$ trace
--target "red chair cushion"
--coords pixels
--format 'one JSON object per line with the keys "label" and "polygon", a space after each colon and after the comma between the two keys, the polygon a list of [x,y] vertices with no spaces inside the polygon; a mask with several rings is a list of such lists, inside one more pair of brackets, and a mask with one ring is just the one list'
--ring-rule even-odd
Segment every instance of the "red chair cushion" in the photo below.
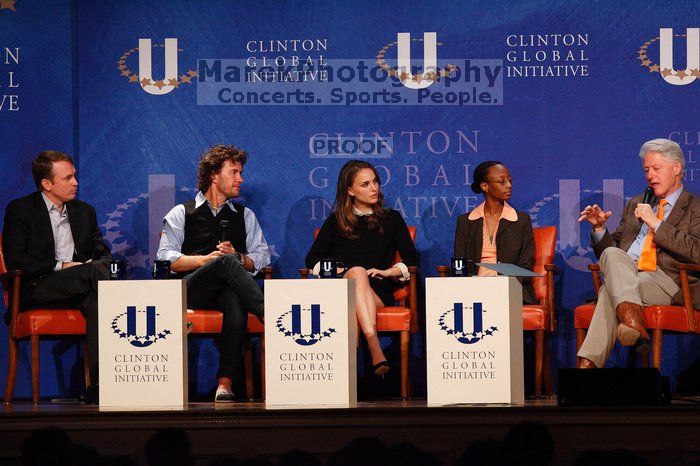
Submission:
{"label": "red chair cushion", "polygon": [[399,306],[392,306],[390,307],[381,307],[377,308],[377,331],[406,331],[410,330],[411,319],[410,316],[410,311],[408,308]]}
{"label": "red chair cushion", "polygon": [[[652,329],[659,329],[689,333],[688,316],[687,311],[683,306],[665,305],[653,305],[644,307],[645,323],[645,327]],[[700,311],[694,310],[696,322],[700,322]],[[700,333],[697,327],[695,333]]]}
{"label": "red chair cushion", "polygon": [[[213,334],[221,332],[223,317],[223,312],[216,310],[191,310],[187,310],[188,321],[194,325],[189,333],[196,334]],[[255,315],[248,313],[247,332],[258,334],[264,333],[264,325]]]}
{"label": "red chair cushion", "polygon": [[31,335],[86,335],[86,322],[82,314],[79,310],[53,309],[35,309],[20,312],[16,323],[15,330],[17,338],[22,338]]}
{"label": "red chair cushion", "polygon": [[588,329],[590,325],[591,321],[595,308],[595,304],[591,303],[592,304],[587,304],[581,305],[575,308],[574,313],[574,329]]}
{"label": "red chair cushion", "polygon": [[546,308],[540,305],[528,305],[523,305],[523,330],[527,331],[548,329],[550,324],[549,321],[549,314]]}
{"label": "red chair cushion", "polygon": [[[651,329],[659,329],[689,333],[687,313],[684,307],[680,306],[664,305],[653,305],[644,307],[645,323],[645,327]],[[595,304],[586,304],[576,307],[574,313],[574,326],[578,329],[587,329],[590,325],[591,319],[595,308]],[[696,322],[700,322],[700,311],[695,310]],[[700,333],[697,328],[695,333]]]}

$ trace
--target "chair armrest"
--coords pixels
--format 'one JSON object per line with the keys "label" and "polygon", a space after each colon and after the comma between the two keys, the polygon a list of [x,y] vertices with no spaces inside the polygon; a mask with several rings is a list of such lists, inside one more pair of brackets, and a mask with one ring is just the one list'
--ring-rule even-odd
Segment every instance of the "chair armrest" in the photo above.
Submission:
{"label": "chair armrest", "polygon": [[693,301],[688,280],[688,271],[696,271],[700,270],[697,264],[678,264],[680,273],[680,282],[683,301],[683,305],[686,311],[689,329],[690,332],[695,332],[697,328],[697,323],[695,319],[695,313]]}
{"label": "chair armrest", "polygon": [[13,270],[0,274],[0,281],[2,281],[6,291],[8,291],[9,302],[7,302],[7,309],[10,313],[10,317],[9,334],[11,338],[15,338],[15,323],[18,317],[20,308],[21,280],[24,273],[20,270]]}
{"label": "chair armrest", "polygon": [[700,264],[682,263],[676,263],[677,268],[680,270],[684,270],[697,272],[700,271]]}
{"label": "chair armrest", "polygon": [[593,282],[596,294],[597,295],[599,291],[601,286],[600,273],[600,268],[599,264],[589,264],[587,268],[591,271],[592,277]]}
{"label": "chair armrest", "polygon": [[0,280],[8,280],[15,277],[21,277],[23,274],[22,270],[13,270],[0,274]]}
{"label": "chair armrest", "polygon": [[450,267],[442,265],[438,265],[437,268],[438,276],[442,278],[443,277],[447,277],[448,272],[450,271]]}
{"label": "chair armrest", "polygon": [[265,280],[270,279],[272,278],[273,268],[269,266],[265,266],[267,267],[263,267],[262,271],[263,273],[263,277]]}
{"label": "chair armrest", "polygon": [[418,277],[419,267],[415,266],[409,266],[408,268],[410,276],[409,287],[409,309],[411,317],[411,328],[408,330],[412,333],[417,332],[419,328],[418,325]]}
{"label": "chair armrest", "polygon": [[557,323],[554,302],[554,274],[557,274],[561,272],[559,268],[553,264],[544,264],[546,285],[546,297],[544,303],[550,318],[549,321],[550,322],[549,331],[554,333]]}
{"label": "chair armrest", "polygon": [[298,270],[299,273],[301,278],[303,279],[307,279],[311,272],[311,270],[306,268],[302,268]]}

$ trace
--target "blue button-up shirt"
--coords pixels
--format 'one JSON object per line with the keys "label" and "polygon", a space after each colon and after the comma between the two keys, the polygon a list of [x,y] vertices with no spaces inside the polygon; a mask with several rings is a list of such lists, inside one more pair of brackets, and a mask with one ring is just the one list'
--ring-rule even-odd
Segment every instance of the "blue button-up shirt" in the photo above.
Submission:
{"label": "blue button-up shirt", "polygon": [[48,212],[53,234],[55,249],[55,254],[56,264],[53,271],[61,270],[64,262],[72,262],[75,249],[72,233],[65,203],[61,211],[42,191],[41,195],[46,205]]}
{"label": "blue button-up shirt", "polygon": [[[181,251],[184,240],[185,214],[185,206],[181,204],[174,207],[163,219],[163,228],[157,255],[158,260],[167,260],[174,262],[184,255]],[[271,254],[258,221],[251,209],[243,207],[244,224],[246,233],[246,243],[247,255],[253,263],[255,271],[251,275],[257,273],[264,267],[270,264]],[[238,212],[231,199],[215,209],[200,191],[195,198],[195,208],[199,207],[206,202],[215,217],[223,208],[229,208],[235,212]]]}

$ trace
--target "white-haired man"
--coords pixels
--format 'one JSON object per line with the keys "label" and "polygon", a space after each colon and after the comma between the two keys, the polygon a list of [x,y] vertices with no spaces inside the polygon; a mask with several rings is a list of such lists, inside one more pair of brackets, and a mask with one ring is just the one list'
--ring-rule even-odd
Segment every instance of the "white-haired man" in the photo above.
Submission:
{"label": "white-haired man", "polygon": [[[649,336],[644,327],[643,305],[681,303],[677,262],[700,263],[700,198],[685,190],[682,183],[685,161],[680,145],[668,139],[654,139],[643,144],[639,153],[647,182],[654,195],[650,203],[643,203],[644,194],[633,197],[626,205],[618,228],[611,235],[604,226],[612,212],[603,212],[598,205],[588,206],[581,212],[580,221],[589,221],[592,226],[592,247],[598,259],[605,281],[600,290],[595,310],[588,333],[578,353],[578,368],[594,368],[603,366],[616,340],[627,346],[633,346],[638,353],[649,352]],[[700,281],[697,276],[690,276],[689,281],[694,302],[700,305]]]}

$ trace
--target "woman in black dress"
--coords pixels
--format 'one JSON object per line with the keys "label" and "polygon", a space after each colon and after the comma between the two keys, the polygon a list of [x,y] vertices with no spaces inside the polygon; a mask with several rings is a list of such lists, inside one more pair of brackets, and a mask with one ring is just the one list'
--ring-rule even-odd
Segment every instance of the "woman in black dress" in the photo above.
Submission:
{"label": "woman in black dress", "polygon": [[[418,265],[418,255],[403,218],[397,211],[383,207],[384,198],[380,186],[380,178],[374,166],[366,162],[353,160],[343,166],[339,175],[333,212],[324,223],[306,258],[306,266],[313,269],[313,274],[318,274],[319,263],[322,259],[331,258],[342,263],[344,277],[355,279],[356,309],[358,321],[367,341],[375,374],[382,375],[390,370],[379,342],[376,329],[376,307],[394,305],[393,291],[402,286],[409,277],[407,266]],[[403,262],[392,265],[397,250],[400,254]]]}

